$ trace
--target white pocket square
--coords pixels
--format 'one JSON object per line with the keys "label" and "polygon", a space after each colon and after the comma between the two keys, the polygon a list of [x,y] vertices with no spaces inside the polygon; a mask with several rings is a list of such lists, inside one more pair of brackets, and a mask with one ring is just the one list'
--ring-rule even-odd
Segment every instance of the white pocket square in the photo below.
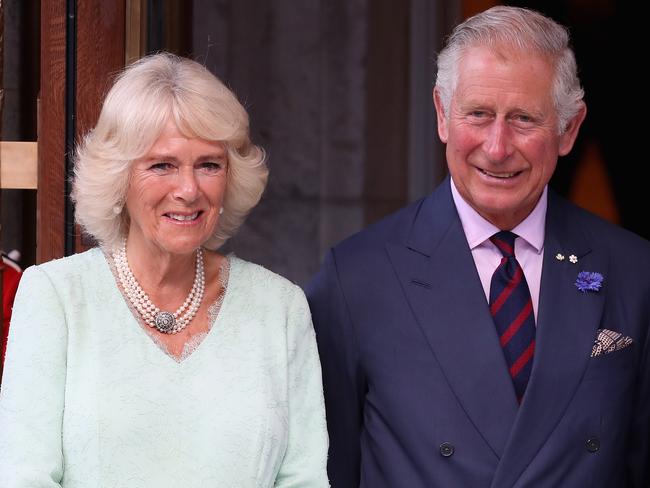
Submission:
{"label": "white pocket square", "polygon": [[597,329],[597,337],[592,348],[591,357],[595,357],[620,350],[629,346],[633,343],[633,339],[618,332],[607,329]]}

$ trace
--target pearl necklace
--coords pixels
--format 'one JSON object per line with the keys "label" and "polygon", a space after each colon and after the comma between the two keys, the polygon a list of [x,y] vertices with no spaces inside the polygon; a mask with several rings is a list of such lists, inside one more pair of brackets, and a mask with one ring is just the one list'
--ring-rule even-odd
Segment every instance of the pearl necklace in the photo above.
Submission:
{"label": "pearl necklace", "polygon": [[181,306],[173,313],[159,309],[151,300],[135,278],[128,263],[126,252],[126,240],[124,240],[121,247],[112,254],[120,283],[129,301],[139,314],[145,323],[163,333],[174,334],[184,329],[192,320],[200,307],[204,293],[205,285],[205,275],[202,248],[198,249],[196,255],[196,268],[194,282],[189,294]]}

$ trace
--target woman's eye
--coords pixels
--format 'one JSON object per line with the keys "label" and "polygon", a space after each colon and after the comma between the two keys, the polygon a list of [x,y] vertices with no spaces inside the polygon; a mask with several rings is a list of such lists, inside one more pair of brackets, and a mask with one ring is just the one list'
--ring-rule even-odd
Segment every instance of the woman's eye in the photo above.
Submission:
{"label": "woman's eye", "polygon": [[217,173],[221,171],[224,165],[220,162],[206,161],[201,163],[199,167],[203,171],[207,173]]}
{"label": "woman's eye", "polygon": [[174,167],[172,163],[166,162],[158,162],[153,164],[148,168],[151,170],[157,172],[165,172],[170,170]]}

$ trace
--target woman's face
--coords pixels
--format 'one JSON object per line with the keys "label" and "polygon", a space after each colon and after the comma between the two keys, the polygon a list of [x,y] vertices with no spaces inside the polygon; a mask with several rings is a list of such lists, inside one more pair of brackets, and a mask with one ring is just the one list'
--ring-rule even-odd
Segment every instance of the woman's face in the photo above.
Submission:
{"label": "woman's face", "polygon": [[193,252],[211,237],[217,224],[226,186],[227,166],[227,153],[224,144],[183,136],[172,121],[167,126],[146,155],[134,162],[127,194],[126,207],[130,218],[129,243],[142,245],[146,248],[169,254],[185,254]]}

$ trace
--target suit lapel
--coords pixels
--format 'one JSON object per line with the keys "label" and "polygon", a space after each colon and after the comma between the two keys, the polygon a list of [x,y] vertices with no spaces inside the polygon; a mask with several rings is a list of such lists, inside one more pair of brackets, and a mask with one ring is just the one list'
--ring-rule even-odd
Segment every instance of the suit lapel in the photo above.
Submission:
{"label": "suit lapel", "polygon": [[[605,291],[582,293],[574,285],[579,271],[596,271],[606,275],[607,258],[604,254],[591,248],[580,228],[579,222],[569,223],[567,216],[571,209],[549,191],[549,203],[547,212],[542,276],[536,338],[536,349],[530,381],[506,448],[492,483],[493,488],[513,486],[556,427],[575,392],[587,365],[603,310]],[[572,254],[579,258],[575,265],[568,258]],[[557,253],[562,253],[566,258],[561,261],[555,258]]]}
{"label": "suit lapel", "polygon": [[461,406],[497,457],[501,456],[518,409],[513,388],[481,284],[459,219],[456,212],[447,180],[435,193],[425,200],[414,222],[407,246],[401,243],[387,244],[387,251],[418,324],[427,339],[433,353]]}

